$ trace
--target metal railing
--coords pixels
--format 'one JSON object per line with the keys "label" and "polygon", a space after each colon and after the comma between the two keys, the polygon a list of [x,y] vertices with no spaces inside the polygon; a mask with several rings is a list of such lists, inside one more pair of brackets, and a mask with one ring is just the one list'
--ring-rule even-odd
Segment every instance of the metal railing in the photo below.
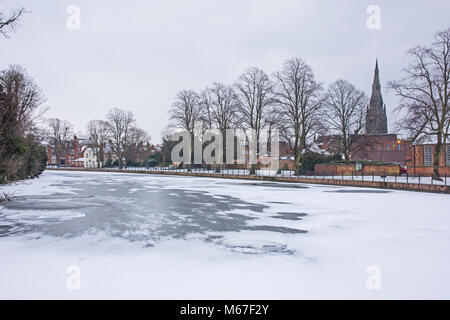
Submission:
{"label": "metal railing", "polygon": [[[261,168],[256,170],[254,174],[250,174],[250,169],[224,167],[220,168],[195,167],[189,168],[167,167],[139,167],[126,166],[122,167],[87,168],[75,167],[63,167],[60,169],[77,169],[115,171],[125,172],[128,171],[139,172],[166,173],[189,173],[193,175],[209,175],[225,177],[228,176],[247,176],[266,177],[299,178],[321,180],[348,180],[364,182],[393,182],[401,184],[429,185],[440,185],[447,186],[450,181],[445,173],[442,177],[442,181],[432,179],[432,175],[425,175],[419,174],[415,175],[411,175],[407,173],[403,174],[392,174],[384,173],[382,174],[368,173],[363,174],[356,172],[324,173],[318,174],[313,171],[304,171],[296,175],[294,170],[274,170],[267,168]],[[48,168],[57,168],[57,166],[48,166]]]}

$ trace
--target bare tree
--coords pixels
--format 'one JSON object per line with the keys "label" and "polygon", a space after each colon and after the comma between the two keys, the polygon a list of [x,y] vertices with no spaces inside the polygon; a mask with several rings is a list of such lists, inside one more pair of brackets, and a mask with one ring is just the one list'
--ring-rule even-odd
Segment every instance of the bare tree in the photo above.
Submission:
{"label": "bare tree", "polygon": [[207,88],[202,92],[201,97],[202,115],[203,115],[209,129],[216,129],[221,132],[223,139],[223,160],[225,160],[226,152],[226,130],[235,128],[238,123],[238,114],[240,105],[240,101],[232,86],[225,85],[221,83],[214,83],[211,87]]}
{"label": "bare tree", "polygon": [[87,128],[88,133],[91,143],[92,148],[97,159],[97,167],[100,168],[100,163],[104,164],[104,151],[105,145],[109,137],[108,122],[101,120],[93,120],[88,123]]}
{"label": "bare tree", "polygon": [[37,86],[32,78],[21,65],[10,65],[8,68],[0,72],[0,87],[2,88],[3,94],[8,103],[8,107],[15,109],[16,118],[17,122],[20,127],[19,130],[21,134],[25,134],[33,129],[34,122],[44,114],[49,109],[41,106],[46,101],[41,89]]}
{"label": "bare tree", "polygon": [[344,156],[346,161],[350,159],[352,147],[357,139],[359,135],[364,128],[366,110],[368,99],[364,93],[356,89],[354,85],[347,81],[340,79],[330,85],[324,96],[323,103],[323,118],[325,122],[325,126],[334,134],[338,136],[337,141],[338,149]]}
{"label": "bare tree", "polygon": [[129,111],[122,110],[122,109],[115,108],[110,110],[107,116],[108,128],[109,133],[112,140],[112,144],[114,152],[118,160],[120,167],[123,163],[123,159],[125,159],[125,163],[126,165],[125,153],[130,140],[130,130],[134,127],[135,123],[134,115]]}
{"label": "bare tree", "polygon": [[171,138],[172,130],[170,126],[161,131],[161,136],[162,142],[161,146],[162,162],[164,166],[168,164],[170,162],[170,158],[172,150],[176,142],[171,140]]}
{"label": "bare tree", "polygon": [[400,104],[396,110],[399,112],[403,110],[406,114],[402,120],[398,123],[399,128],[404,129],[411,135],[413,141],[419,140],[425,136],[430,136],[436,138],[436,146],[433,156],[433,179],[441,180],[439,172],[439,160],[449,135],[450,123],[450,108],[449,104],[450,90],[450,28],[439,32],[435,35],[435,39],[431,47],[418,46],[409,50],[408,53],[412,58],[413,62],[404,69],[405,77],[398,81],[393,81],[389,83],[389,87],[400,97]]}
{"label": "bare tree", "polygon": [[177,93],[176,99],[169,111],[171,125],[186,130],[190,134],[191,140],[191,158],[193,157],[194,131],[194,127],[195,123],[201,119],[201,110],[199,98],[198,94],[192,90],[183,90]]}
{"label": "bare tree", "polygon": [[[270,107],[273,102],[272,93],[272,84],[269,78],[264,71],[255,67],[252,67],[247,70],[239,77],[239,81],[236,85],[237,91],[240,101],[238,111],[240,118],[242,121],[241,126],[245,129],[249,128],[255,130],[256,136],[257,153],[259,153],[259,147],[261,131],[265,126]],[[251,166],[250,174],[254,174],[256,170],[256,164]]]}
{"label": "bare tree", "polygon": [[200,112],[199,97],[197,93],[192,90],[183,90],[177,93],[176,99],[169,111],[171,121],[174,126],[180,127],[185,130],[192,134],[194,129],[194,122],[199,120],[200,116]]}
{"label": "bare tree", "polygon": [[59,165],[62,157],[67,151],[70,147],[70,142],[73,135],[73,128],[72,124],[68,121],[56,118],[48,119],[48,141],[50,145],[53,149],[56,157],[56,161]]}
{"label": "bare tree", "polygon": [[225,130],[236,127],[237,121],[237,116],[240,104],[239,98],[231,86],[228,86],[221,83],[214,83],[211,87],[207,88],[203,91],[201,96],[202,114],[204,115],[209,127],[219,129],[225,136]]}
{"label": "bare tree", "polygon": [[126,147],[126,158],[131,160],[135,162],[146,160],[145,156],[148,150],[146,149],[149,145],[150,140],[151,138],[149,134],[143,129],[136,127],[132,127],[129,132],[128,144]]}
{"label": "bare tree", "polygon": [[1,11],[0,14],[0,34],[6,38],[8,38],[8,33],[14,31],[16,27],[18,22],[23,14],[25,13],[25,8],[21,8],[12,12],[11,12],[9,16],[5,16]]}
{"label": "bare tree", "polygon": [[40,89],[22,67],[15,65],[11,65],[6,69],[0,72],[0,181],[3,182],[38,175],[45,167],[45,149],[39,146],[39,142],[36,136],[39,133],[36,127],[36,120],[47,110],[42,107],[44,98]]}
{"label": "bare tree", "polygon": [[319,121],[318,117],[320,108],[320,95],[322,88],[321,84],[316,81],[311,67],[299,58],[291,58],[285,62],[283,69],[274,75],[276,81],[275,94],[275,99],[278,111],[282,117],[280,125],[280,132],[282,136],[289,144],[295,155],[295,165],[297,169],[299,168],[300,158],[303,151],[306,147],[307,141],[313,134],[316,127]]}

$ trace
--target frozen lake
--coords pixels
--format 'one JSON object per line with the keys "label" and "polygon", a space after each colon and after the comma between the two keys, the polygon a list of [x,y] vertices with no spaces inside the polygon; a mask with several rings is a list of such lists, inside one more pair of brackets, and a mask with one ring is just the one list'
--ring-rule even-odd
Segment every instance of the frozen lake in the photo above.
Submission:
{"label": "frozen lake", "polygon": [[[450,298],[450,199],[448,195],[347,187],[276,183],[221,179],[112,173],[47,171],[40,178],[2,187],[3,191],[13,193],[16,201],[0,203],[0,298],[236,298],[273,298]],[[79,289],[66,285],[74,266],[79,272]]]}

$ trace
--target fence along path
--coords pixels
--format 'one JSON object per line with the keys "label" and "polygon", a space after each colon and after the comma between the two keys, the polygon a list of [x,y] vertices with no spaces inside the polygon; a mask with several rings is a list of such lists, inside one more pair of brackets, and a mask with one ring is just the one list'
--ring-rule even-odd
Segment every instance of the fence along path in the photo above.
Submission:
{"label": "fence along path", "polygon": [[175,169],[164,167],[154,167],[150,168],[142,167],[112,168],[84,168],[66,167],[62,168],[48,167],[47,170],[87,171],[102,172],[127,173],[154,174],[203,177],[271,181],[280,182],[301,183],[318,184],[375,188],[439,193],[450,194],[450,178],[447,184],[447,177],[443,177],[443,181],[433,181],[431,177],[389,176],[360,175],[342,176],[329,176],[305,175],[295,176],[293,171],[278,171],[266,169],[258,170],[255,175],[250,175],[248,169],[237,169],[223,168],[218,172],[214,169],[199,168],[185,169]]}

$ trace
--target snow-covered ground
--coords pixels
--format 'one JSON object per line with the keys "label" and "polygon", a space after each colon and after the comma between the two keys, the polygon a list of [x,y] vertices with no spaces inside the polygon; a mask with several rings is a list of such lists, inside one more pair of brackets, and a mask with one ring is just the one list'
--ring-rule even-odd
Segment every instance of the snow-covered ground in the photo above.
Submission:
{"label": "snow-covered ground", "polygon": [[163,298],[246,299],[349,298],[450,298],[450,199],[449,195],[348,187],[275,183],[193,177],[85,172],[47,171],[40,178],[2,187],[2,191],[14,193],[16,201],[0,204],[0,298]]}

